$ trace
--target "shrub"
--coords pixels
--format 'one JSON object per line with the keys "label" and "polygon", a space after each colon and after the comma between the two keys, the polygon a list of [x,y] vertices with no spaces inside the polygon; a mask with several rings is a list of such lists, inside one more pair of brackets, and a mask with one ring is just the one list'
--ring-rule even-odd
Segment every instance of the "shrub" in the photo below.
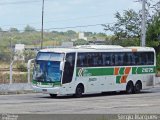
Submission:
{"label": "shrub", "polygon": [[18,63],[20,64],[16,64],[18,65],[16,66],[19,71],[23,72],[27,72],[27,68],[25,64],[23,63]]}
{"label": "shrub", "polygon": [[156,62],[157,60],[157,68],[160,72],[160,54],[158,54],[157,57]]}

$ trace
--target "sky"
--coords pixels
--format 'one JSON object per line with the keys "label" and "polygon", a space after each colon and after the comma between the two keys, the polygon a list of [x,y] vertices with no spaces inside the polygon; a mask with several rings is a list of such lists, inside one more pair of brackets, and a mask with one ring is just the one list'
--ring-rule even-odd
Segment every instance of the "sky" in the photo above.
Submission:
{"label": "sky", "polygon": [[[72,30],[84,32],[90,31],[91,32],[103,32],[105,33],[104,29],[105,28],[98,24],[112,24],[117,21],[114,17],[114,16],[117,11],[121,13],[125,10],[132,9],[136,11],[141,10],[142,6],[140,2],[134,2],[138,0],[44,0],[44,29],[50,31],[63,31]],[[41,29],[42,7],[42,0],[0,0],[0,26],[3,30],[7,30],[12,27],[18,28],[20,30],[24,30],[25,25],[29,25],[32,26],[37,29]],[[155,3],[160,0],[153,0]],[[78,26],[86,26],[84,27],[76,27]]]}

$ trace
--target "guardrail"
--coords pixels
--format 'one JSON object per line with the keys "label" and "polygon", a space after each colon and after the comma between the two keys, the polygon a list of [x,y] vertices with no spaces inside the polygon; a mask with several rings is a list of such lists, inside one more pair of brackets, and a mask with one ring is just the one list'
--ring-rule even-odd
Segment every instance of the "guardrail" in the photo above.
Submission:
{"label": "guardrail", "polygon": [[[5,72],[10,70],[10,68],[0,68],[0,72],[3,72],[1,71]],[[20,71],[16,68],[11,69],[14,71]]]}

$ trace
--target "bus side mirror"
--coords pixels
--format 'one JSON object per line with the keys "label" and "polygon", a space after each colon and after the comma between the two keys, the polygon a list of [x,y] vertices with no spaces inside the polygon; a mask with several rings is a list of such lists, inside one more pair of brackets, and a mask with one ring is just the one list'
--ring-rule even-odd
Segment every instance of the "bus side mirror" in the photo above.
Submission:
{"label": "bus side mirror", "polygon": [[62,61],[60,63],[60,70],[63,71],[64,69],[64,63],[66,62]]}

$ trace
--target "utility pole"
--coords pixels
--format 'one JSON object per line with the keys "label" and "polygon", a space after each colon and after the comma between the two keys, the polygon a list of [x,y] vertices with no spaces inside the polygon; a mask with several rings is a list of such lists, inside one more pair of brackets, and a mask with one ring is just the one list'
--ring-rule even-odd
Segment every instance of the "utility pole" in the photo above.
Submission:
{"label": "utility pole", "polygon": [[142,0],[142,27],[141,31],[142,29],[141,38],[141,46],[144,47],[145,47],[146,43],[146,19],[145,8],[146,0]]}
{"label": "utility pole", "polygon": [[12,41],[13,38],[10,38],[10,53],[11,51],[10,60],[10,83],[11,85],[13,81],[12,80],[12,66],[14,61],[13,58],[13,54]]}
{"label": "utility pole", "polygon": [[11,53],[10,58],[10,64],[13,60],[13,53],[12,42],[13,38],[11,36],[10,41],[10,53],[11,51],[10,55]]}
{"label": "utility pole", "polygon": [[44,19],[43,21],[44,17],[44,0],[42,2],[42,23],[41,36],[41,50],[43,47],[43,23]]}

